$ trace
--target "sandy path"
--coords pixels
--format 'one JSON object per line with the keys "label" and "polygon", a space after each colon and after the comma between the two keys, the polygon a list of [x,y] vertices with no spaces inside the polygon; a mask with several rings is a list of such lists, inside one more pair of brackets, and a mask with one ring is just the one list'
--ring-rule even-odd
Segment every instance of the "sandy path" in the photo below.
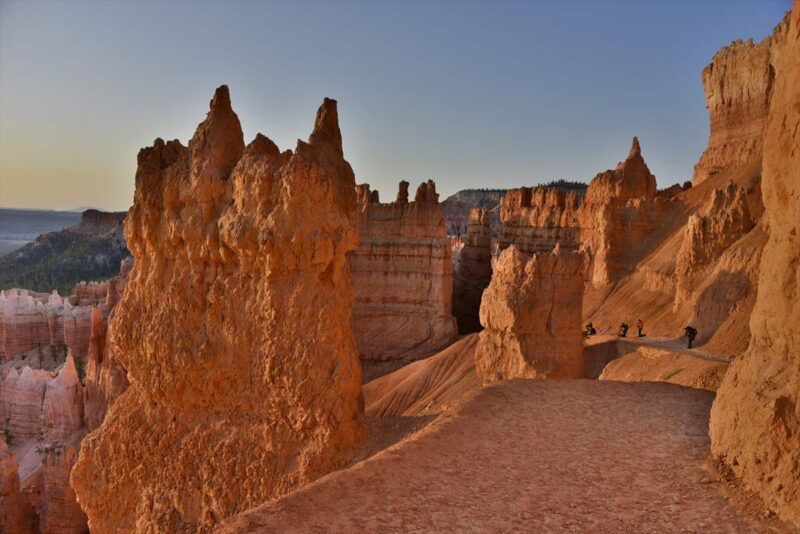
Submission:
{"label": "sandy path", "polygon": [[288,496],[235,517],[221,527],[222,532],[752,532],[763,531],[763,525],[752,523],[723,496],[720,483],[703,468],[709,449],[707,430],[712,394],[668,384],[580,381],[512,381],[486,388],[453,412],[445,414],[419,433],[349,469],[332,474]]}

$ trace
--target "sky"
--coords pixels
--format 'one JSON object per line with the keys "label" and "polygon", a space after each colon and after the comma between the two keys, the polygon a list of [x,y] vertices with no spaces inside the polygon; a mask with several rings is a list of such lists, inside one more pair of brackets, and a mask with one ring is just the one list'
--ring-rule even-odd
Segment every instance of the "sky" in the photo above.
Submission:
{"label": "sky", "polygon": [[0,207],[127,209],[132,203],[137,151],[159,137],[187,142],[206,113],[215,87],[227,83],[248,143],[260,131],[286,150],[310,134],[317,108],[325,96],[337,99],[345,154],[360,183],[369,182],[387,201],[395,197],[398,180],[435,180],[442,199],[461,189],[529,186],[559,178],[586,181],[625,158],[634,135],[639,137],[644,156],[660,187],[688,179],[707,142],[709,129],[700,74],[718,49],[739,38],[764,39],[791,6],[791,0],[737,1],[428,2],[420,1],[301,2],[152,2],[0,1]]}

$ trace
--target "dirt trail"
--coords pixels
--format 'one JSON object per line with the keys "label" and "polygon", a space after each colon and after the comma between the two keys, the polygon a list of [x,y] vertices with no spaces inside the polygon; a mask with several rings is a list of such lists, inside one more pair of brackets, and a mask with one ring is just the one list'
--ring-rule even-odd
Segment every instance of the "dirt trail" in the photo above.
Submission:
{"label": "dirt trail", "polygon": [[592,345],[617,340],[624,343],[667,350],[678,353],[686,354],[710,361],[730,364],[734,359],[721,355],[712,353],[705,350],[702,347],[698,348],[687,349],[685,338],[653,337],[649,336],[639,337],[634,336],[622,338],[611,334],[599,334],[589,339],[586,345]]}
{"label": "dirt trail", "polygon": [[281,499],[239,515],[222,525],[219,532],[734,532],[782,531],[782,526],[742,512],[723,495],[723,485],[704,466],[709,451],[708,420],[713,394],[663,383],[628,383],[579,380],[575,381],[511,381],[485,388],[463,405],[449,411],[415,435],[353,467],[332,474]]}

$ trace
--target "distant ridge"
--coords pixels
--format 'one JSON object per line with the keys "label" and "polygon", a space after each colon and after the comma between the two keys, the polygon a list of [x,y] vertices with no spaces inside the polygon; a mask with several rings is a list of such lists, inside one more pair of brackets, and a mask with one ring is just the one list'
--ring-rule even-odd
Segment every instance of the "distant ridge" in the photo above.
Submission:
{"label": "distant ridge", "polygon": [[[110,278],[117,274],[121,260],[130,255],[123,236],[123,222],[128,212],[106,212],[90,209],[70,221],[71,225],[61,230],[44,233],[31,242],[0,257],[0,289],[19,287],[41,292],[57,290],[62,294],[69,294],[78,282]],[[39,211],[34,213],[47,213]]]}

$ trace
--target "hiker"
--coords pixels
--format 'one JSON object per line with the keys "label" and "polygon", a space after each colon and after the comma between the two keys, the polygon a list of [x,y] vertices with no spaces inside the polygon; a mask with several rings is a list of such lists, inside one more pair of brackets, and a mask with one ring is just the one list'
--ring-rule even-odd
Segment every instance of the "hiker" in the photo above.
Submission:
{"label": "hiker", "polygon": [[695,338],[697,335],[697,330],[691,326],[686,325],[685,330],[685,337],[687,338],[688,342],[688,347],[686,347],[692,349],[692,343]]}
{"label": "hiker", "polygon": [[597,334],[596,330],[591,322],[590,322],[586,325],[585,332],[585,337],[587,337]]}
{"label": "hiker", "polygon": [[644,337],[643,330],[643,323],[642,319],[638,319],[637,323],[638,337]]}
{"label": "hiker", "polygon": [[620,337],[626,337],[629,326],[626,322],[622,322],[624,323],[621,323],[618,335]]}

